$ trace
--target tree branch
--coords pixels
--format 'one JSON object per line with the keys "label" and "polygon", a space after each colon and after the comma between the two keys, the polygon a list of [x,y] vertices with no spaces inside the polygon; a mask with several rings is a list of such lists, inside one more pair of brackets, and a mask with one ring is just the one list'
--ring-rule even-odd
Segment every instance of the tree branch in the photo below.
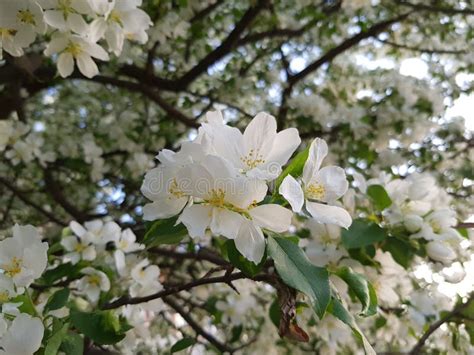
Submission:
{"label": "tree branch", "polygon": [[32,201],[27,197],[25,193],[24,193],[18,189],[6,179],[0,176],[0,181],[5,187],[11,191],[22,201],[26,204],[32,207],[38,211],[53,222],[59,225],[63,226],[67,226],[67,223],[59,219],[52,213],[48,211],[43,208],[38,204]]}
{"label": "tree branch", "polygon": [[[237,273],[226,274],[222,276],[203,278],[195,280],[185,284],[168,287],[161,291],[147,296],[131,298],[127,296],[124,296],[110,303],[104,305],[100,308],[104,310],[117,308],[124,305],[144,303],[178,293],[182,291],[187,291],[195,287],[208,284],[219,283],[224,283],[229,284],[233,281],[248,278],[244,273],[240,272],[235,272]],[[269,279],[268,275],[263,274],[261,275],[257,275],[251,279],[255,281],[264,281]]]}
{"label": "tree branch", "polygon": [[418,341],[417,343],[412,349],[409,353],[409,355],[413,355],[420,354],[422,349],[424,346],[427,340],[440,326],[449,321],[460,314],[463,310],[467,308],[474,299],[474,294],[471,294],[468,300],[464,303],[459,304],[450,312],[432,324],[431,325]]}
{"label": "tree branch", "polygon": [[164,297],[163,300],[167,304],[180,315],[195,332],[204,338],[217,348],[219,351],[233,354],[234,350],[233,349],[203,329],[191,316],[188,312],[177,303],[169,297]]}

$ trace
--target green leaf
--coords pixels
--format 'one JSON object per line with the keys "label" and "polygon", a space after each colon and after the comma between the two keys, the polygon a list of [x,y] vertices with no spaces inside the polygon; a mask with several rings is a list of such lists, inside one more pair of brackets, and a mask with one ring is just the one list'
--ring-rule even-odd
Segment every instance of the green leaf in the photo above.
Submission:
{"label": "green leaf", "polygon": [[278,328],[279,326],[280,321],[281,317],[281,312],[280,307],[278,301],[278,299],[275,299],[272,303],[269,309],[269,317],[273,324]]}
{"label": "green leaf", "polygon": [[65,277],[72,279],[80,275],[80,270],[86,266],[81,262],[74,265],[70,263],[62,264],[53,269],[46,271],[42,276],[40,280],[42,284],[51,285],[56,281]]}
{"label": "green leaf", "polygon": [[71,332],[69,332],[63,339],[60,348],[61,351],[68,355],[83,355],[84,351],[84,343],[83,339],[79,334]]}
{"label": "green leaf", "polygon": [[82,312],[77,310],[72,310],[70,316],[71,322],[73,326],[96,343],[105,345],[117,343],[125,337],[125,333],[121,326],[119,319],[114,314],[112,311],[98,311],[91,313]]}
{"label": "green leaf", "polygon": [[306,149],[300,152],[292,159],[290,164],[286,166],[286,167],[278,177],[275,181],[275,188],[274,190],[276,194],[280,186],[286,176],[290,174],[295,177],[301,176],[303,169],[304,165],[307,159],[309,154],[309,150],[310,146],[308,145]]}
{"label": "green leaf", "polygon": [[383,186],[379,185],[370,185],[367,189],[367,195],[370,197],[374,204],[376,208],[380,211],[382,211],[387,208],[392,204],[392,200],[391,199],[386,191]]}
{"label": "green leaf", "polygon": [[356,273],[349,267],[344,266],[338,269],[335,273],[339,277],[346,282],[349,287],[354,293],[361,303],[362,305],[361,315],[365,316],[369,316],[373,315],[377,313],[377,297],[374,289],[372,285],[365,279],[363,275]]}
{"label": "green leaf", "polygon": [[263,257],[261,262],[257,265],[254,263],[246,259],[237,249],[233,240],[228,240],[224,243],[226,250],[228,259],[233,265],[243,272],[246,276],[253,277],[261,271],[266,260],[265,256]]}
{"label": "green leaf", "polygon": [[342,242],[344,246],[348,249],[359,248],[374,244],[381,241],[385,240],[387,237],[386,231],[376,224],[362,219],[358,219],[353,221],[352,225],[347,230],[342,228]]}
{"label": "green leaf", "polygon": [[395,261],[406,269],[410,266],[413,258],[415,254],[415,252],[410,243],[404,241],[397,238],[388,238],[382,247],[383,251],[388,251],[392,256]]}
{"label": "green leaf", "polygon": [[178,217],[174,217],[168,219],[160,220],[153,222],[146,232],[144,236],[143,243],[149,247],[161,245],[166,244],[177,244],[187,235],[187,231],[186,227],[182,224],[175,225]]}
{"label": "green leaf", "polygon": [[[69,324],[65,323],[57,330],[54,333],[47,341],[46,346],[44,351],[44,355],[56,355],[58,352],[62,343],[64,338],[66,337],[69,326]],[[54,326],[53,329],[55,328]]]}
{"label": "green leaf", "polygon": [[332,297],[331,303],[328,308],[328,312],[330,313],[350,327],[355,337],[362,343],[364,348],[365,354],[370,355],[376,355],[376,353],[366,338],[357,325],[352,315],[348,312],[340,301],[336,298]]}
{"label": "green leaf", "polygon": [[45,313],[59,309],[65,306],[69,297],[70,292],[68,288],[64,288],[57,291],[52,295],[49,298],[46,304],[44,309],[44,313]]}
{"label": "green leaf", "polygon": [[19,309],[21,313],[26,313],[33,316],[36,316],[37,312],[35,307],[31,300],[32,299],[25,294],[23,294],[15,297],[10,300],[9,302],[14,303],[21,303],[21,305],[17,308]]}
{"label": "green leaf", "polygon": [[315,312],[321,319],[325,312],[330,300],[330,289],[327,269],[314,266],[308,259],[302,250],[292,242],[282,237],[274,237],[270,236],[268,239],[268,253],[273,258],[277,272],[287,285],[294,288],[307,295],[310,299]]}
{"label": "green leaf", "polygon": [[172,346],[170,351],[171,353],[175,353],[179,351],[183,350],[195,344],[196,342],[197,341],[193,338],[189,337],[186,337],[178,341]]}
{"label": "green leaf", "polygon": [[243,330],[243,326],[241,325],[237,325],[239,326],[234,326],[232,329],[232,336],[230,340],[228,341],[231,343],[233,343],[239,340],[241,335],[242,335]]}

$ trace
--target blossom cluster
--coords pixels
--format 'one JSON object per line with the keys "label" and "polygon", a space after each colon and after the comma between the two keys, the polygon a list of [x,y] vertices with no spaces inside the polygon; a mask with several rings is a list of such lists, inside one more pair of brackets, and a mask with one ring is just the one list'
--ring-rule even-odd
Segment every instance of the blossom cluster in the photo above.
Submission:
{"label": "blossom cluster", "polygon": [[[98,67],[93,58],[105,61],[109,60],[109,51],[117,56],[122,52],[126,38],[144,44],[148,39],[146,31],[151,25],[150,17],[138,7],[142,4],[142,0],[24,0],[18,1],[8,0],[0,2],[0,60],[4,51],[15,57],[22,56],[27,48],[33,44],[37,36],[51,38],[43,54],[57,59],[57,66],[60,76],[65,77],[72,75],[75,64],[83,75],[90,78],[98,74]],[[102,46],[107,45],[107,50]]]}
{"label": "blossom cluster", "polygon": [[[177,223],[183,223],[192,238],[203,238],[208,230],[214,235],[234,240],[237,248],[246,258],[258,264],[265,253],[265,240],[262,229],[280,233],[288,231],[292,218],[292,212],[278,204],[264,201],[268,192],[268,184],[274,182],[281,173],[282,169],[301,142],[297,130],[290,128],[277,133],[275,117],[264,113],[257,114],[242,134],[238,129],[224,124],[222,114],[217,111],[207,113],[207,122],[203,123],[195,140],[183,144],[180,151],[176,153],[168,150],[161,151],[157,157],[161,164],[147,173],[141,190],[143,194],[153,202],[143,208],[145,220],[165,219],[178,215]],[[301,212],[304,198],[306,198],[306,209],[312,217],[326,223],[335,223],[347,228],[351,223],[351,217],[343,208],[331,205],[346,192],[348,184],[343,169],[336,167],[321,168],[322,161],[327,153],[327,144],[318,138],[312,143],[303,173],[303,187],[289,174],[282,183],[279,191],[290,203],[295,212]]]}

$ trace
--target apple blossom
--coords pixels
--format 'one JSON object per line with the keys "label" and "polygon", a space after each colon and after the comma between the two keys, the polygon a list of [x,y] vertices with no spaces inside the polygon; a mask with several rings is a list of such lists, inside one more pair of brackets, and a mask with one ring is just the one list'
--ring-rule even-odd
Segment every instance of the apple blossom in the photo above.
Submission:
{"label": "apple blossom", "polygon": [[344,170],[340,167],[332,166],[321,167],[322,162],[328,152],[328,148],[325,141],[318,138],[311,143],[308,157],[304,166],[302,180],[303,188],[293,176],[287,175],[280,186],[279,190],[280,194],[286,198],[295,212],[301,212],[304,203],[310,215],[320,223],[336,224],[347,229],[352,222],[352,218],[345,209],[334,205],[335,201],[346,193],[348,186]]}

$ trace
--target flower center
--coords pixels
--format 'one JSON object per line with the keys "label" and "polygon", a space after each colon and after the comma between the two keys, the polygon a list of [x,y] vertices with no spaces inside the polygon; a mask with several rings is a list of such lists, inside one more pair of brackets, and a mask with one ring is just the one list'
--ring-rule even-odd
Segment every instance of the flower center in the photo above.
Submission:
{"label": "flower center", "polygon": [[63,50],[68,53],[69,53],[73,56],[76,57],[83,52],[81,45],[77,43],[71,42],[69,42],[68,46]]}
{"label": "flower center", "polygon": [[0,304],[1,304],[5,303],[9,301],[9,292],[7,291],[4,291],[0,292]]}
{"label": "flower center", "polygon": [[36,24],[34,16],[29,10],[19,10],[17,14],[17,18],[20,22],[32,25],[34,26]]}
{"label": "flower center", "polygon": [[85,245],[84,245],[80,243],[78,243],[74,248],[74,249],[77,253],[81,253],[86,248]]}
{"label": "flower center", "polygon": [[125,240],[121,240],[119,243],[119,249],[124,249],[128,247],[128,242]]}
{"label": "flower center", "polygon": [[441,227],[438,221],[434,220],[431,220],[430,223],[431,229],[432,227],[433,232],[439,234],[441,231]]}
{"label": "flower center", "polygon": [[71,7],[71,0],[59,0],[58,3],[58,8],[63,14],[64,18],[68,19],[67,18],[70,13],[73,13],[73,9]]}
{"label": "flower center", "polygon": [[98,275],[90,275],[88,280],[90,284],[91,284],[95,286],[100,286],[101,280],[100,276]]}
{"label": "flower center", "polygon": [[22,264],[22,260],[21,258],[13,257],[11,260],[10,264],[5,265],[2,267],[4,271],[5,274],[10,277],[13,277],[21,272]]}
{"label": "flower center", "polygon": [[16,31],[16,30],[5,28],[0,28],[0,37],[3,37],[7,38],[15,35]]}
{"label": "flower center", "polygon": [[118,24],[123,27],[123,24],[122,19],[119,12],[116,10],[112,10],[109,16],[109,20]]}
{"label": "flower center", "polygon": [[168,188],[168,192],[176,198],[181,198],[186,196],[184,192],[180,189],[179,188],[176,179],[173,179],[171,183]]}
{"label": "flower center", "polygon": [[211,192],[211,196],[207,202],[211,205],[217,207],[224,207],[225,203],[224,201],[225,197],[225,193],[223,189],[212,189]]}
{"label": "flower center", "polygon": [[318,183],[312,183],[307,186],[305,190],[306,194],[309,199],[319,200],[323,200],[323,199],[325,195],[325,189],[323,185]]}
{"label": "flower center", "polygon": [[263,155],[260,154],[258,150],[256,151],[252,148],[247,155],[243,157],[240,158],[241,162],[247,167],[247,170],[250,170],[260,165],[265,163],[265,160],[263,159]]}

